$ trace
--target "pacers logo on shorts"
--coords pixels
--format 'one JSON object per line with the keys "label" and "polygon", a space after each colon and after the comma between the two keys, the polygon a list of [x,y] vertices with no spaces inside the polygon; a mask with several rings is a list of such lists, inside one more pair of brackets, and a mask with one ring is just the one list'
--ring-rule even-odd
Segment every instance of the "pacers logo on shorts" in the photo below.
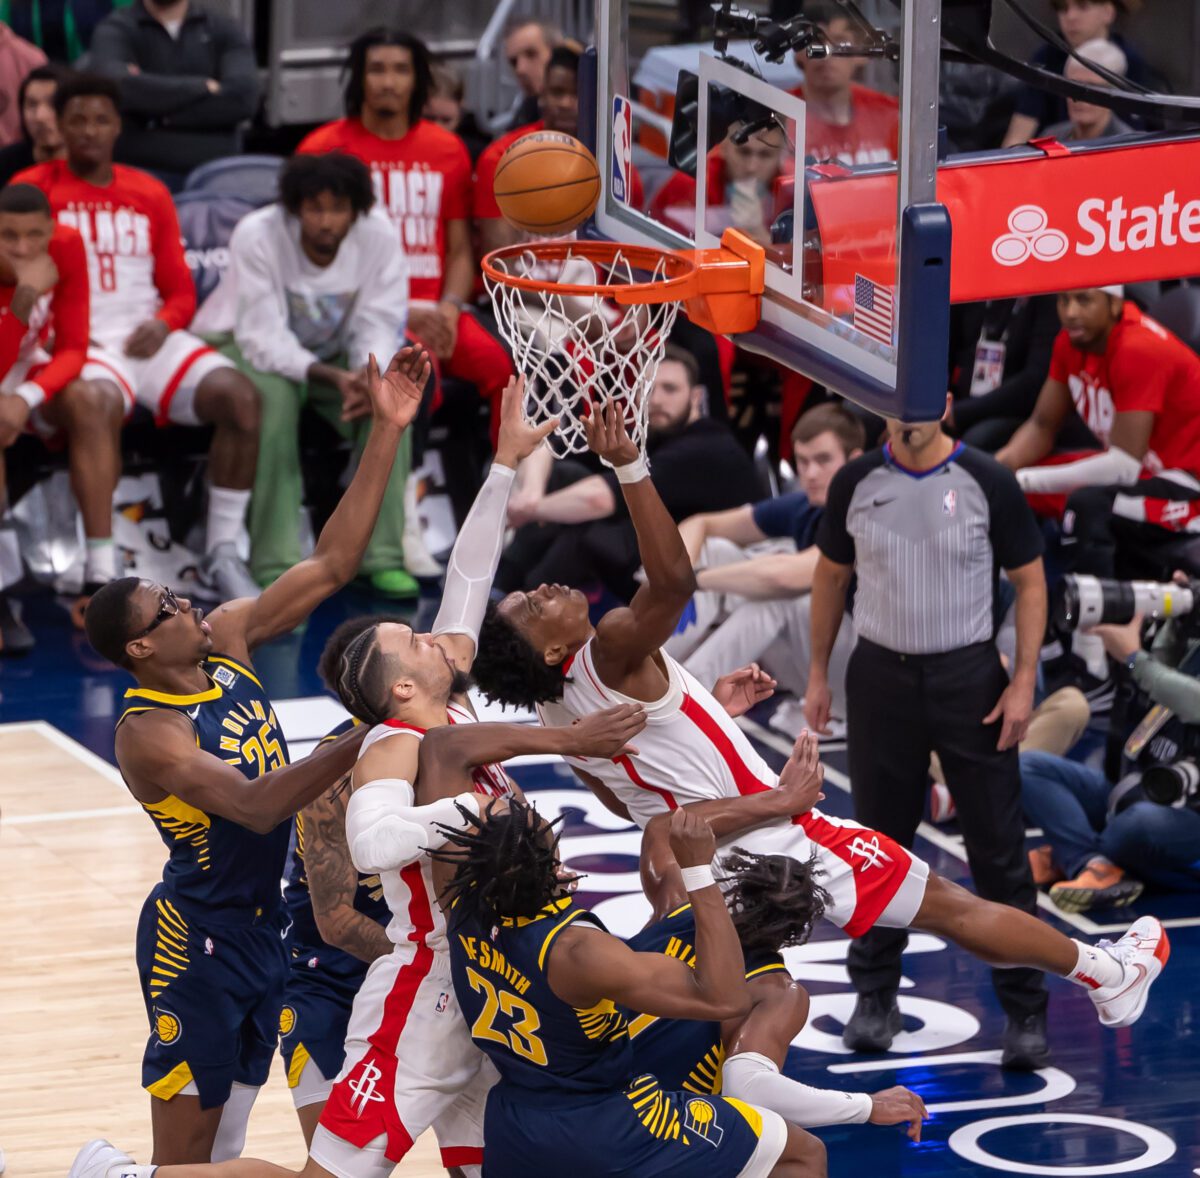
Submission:
{"label": "pacers logo on shorts", "polygon": [[285,1005],[281,1010],[279,1020],[279,1031],[280,1035],[285,1037],[291,1033],[294,1028],[296,1021],[296,1014],[292,1007]]}
{"label": "pacers logo on shorts", "polygon": [[182,1030],[181,1021],[178,1016],[164,1009],[155,1007],[155,1032],[160,1044],[169,1045],[175,1042],[180,1038]]}
{"label": "pacers logo on shorts", "polygon": [[684,1127],[687,1133],[699,1137],[715,1148],[720,1145],[724,1131],[717,1123],[715,1106],[708,1100],[693,1098],[686,1102],[686,1113]]}

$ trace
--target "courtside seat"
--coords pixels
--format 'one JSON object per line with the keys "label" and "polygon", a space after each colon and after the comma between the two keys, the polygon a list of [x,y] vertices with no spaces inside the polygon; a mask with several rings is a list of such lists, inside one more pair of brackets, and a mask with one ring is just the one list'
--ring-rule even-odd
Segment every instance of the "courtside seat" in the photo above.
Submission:
{"label": "courtside seat", "polygon": [[230,261],[228,247],[233,230],[241,219],[257,207],[249,201],[226,193],[199,190],[178,194],[174,199],[185,249],[185,255],[196,286],[198,307],[214,291]]}
{"label": "courtside seat", "polygon": [[1180,285],[1160,296],[1149,308],[1150,316],[1176,335],[1195,351],[1200,352],[1200,286]]}
{"label": "courtside seat", "polygon": [[251,203],[252,207],[261,207],[275,201],[278,195],[278,174],[284,162],[282,157],[257,154],[248,154],[208,161],[194,169],[186,178],[183,191],[187,193],[200,192],[238,197]]}

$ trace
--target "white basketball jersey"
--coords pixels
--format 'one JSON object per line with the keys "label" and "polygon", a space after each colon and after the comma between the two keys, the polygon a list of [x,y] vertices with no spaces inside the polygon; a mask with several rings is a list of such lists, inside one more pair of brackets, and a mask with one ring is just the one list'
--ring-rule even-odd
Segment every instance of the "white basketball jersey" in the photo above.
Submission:
{"label": "white basketball jersey", "polygon": [[546,726],[566,726],[577,718],[625,703],[639,703],[647,713],[647,726],[631,741],[638,753],[612,760],[576,757],[563,758],[604,783],[624,803],[635,822],[642,827],[656,814],[688,803],[757,792],[777,785],[777,777],[710,692],[665,652],[659,652],[670,683],[661,699],[648,703],[630,698],[602,683],[595,669],[590,639],[568,664],[562,700],[539,705],[539,716]]}
{"label": "white basketball jersey", "polygon": [[[438,903],[432,875],[432,861],[427,854],[421,854],[402,868],[380,873],[380,879],[385,899],[392,916],[385,932],[399,951],[406,952],[424,944],[437,953],[447,948],[444,916]],[[511,795],[511,782],[501,765],[485,765],[477,768],[472,775],[475,792],[498,797]],[[358,756],[362,757],[369,747],[388,737],[405,735],[422,740],[427,730],[390,719],[372,728],[361,744]],[[449,724],[474,723],[477,718],[467,709],[451,702],[446,709]],[[411,791],[402,804],[415,805],[415,795]]]}

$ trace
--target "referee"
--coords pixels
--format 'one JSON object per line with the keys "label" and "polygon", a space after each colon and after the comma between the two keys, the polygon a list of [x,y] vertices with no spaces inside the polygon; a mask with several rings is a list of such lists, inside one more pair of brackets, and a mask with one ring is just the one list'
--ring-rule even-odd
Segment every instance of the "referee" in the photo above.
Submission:
{"label": "referee", "polygon": [[[974,883],[980,896],[1035,913],[1036,893],[1026,855],[1017,748],[1031,717],[1038,656],[1047,617],[1040,531],[1013,474],[992,458],[946,436],[938,421],[909,424],[888,420],[886,446],[847,463],[833,478],[817,539],[820,553],[812,588],[812,664],[806,699],[806,721],[818,732],[826,731],[830,708],[828,664],[852,581],[857,576],[852,618],[859,638],[847,671],[848,757],[856,819],[911,848],[923,811],[931,751],[939,753],[956,806]],[[886,1051],[902,1025],[897,999],[906,931],[876,928],[851,944],[848,971],[859,998],[842,1040],[851,1050]],[[993,970],[993,985],[1007,1017],[1002,1066],[1020,1071],[1043,1066],[1048,1057],[1045,1030],[1046,993],[1041,972],[1025,968]],[[1014,676],[1008,680],[995,646],[1000,568],[1016,590],[1017,657]]]}

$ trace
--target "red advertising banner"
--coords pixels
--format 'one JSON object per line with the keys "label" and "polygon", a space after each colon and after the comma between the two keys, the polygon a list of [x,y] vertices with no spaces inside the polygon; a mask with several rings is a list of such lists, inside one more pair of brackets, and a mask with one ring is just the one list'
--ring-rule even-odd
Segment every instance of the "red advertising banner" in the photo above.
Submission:
{"label": "red advertising banner", "polygon": [[[1200,137],[1071,153],[1059,144],[1044,157],[945,165],[938,172],[938,199],[947,206],[952,224],[951,300],[959,302],[1028,295],[1104,285],[1200,275]],[[810,190],[821,238],[822,279],[826,292],[853,285],[855,273],[887,285],[895,285],[896,176],[836,177],[811,183]]]}

